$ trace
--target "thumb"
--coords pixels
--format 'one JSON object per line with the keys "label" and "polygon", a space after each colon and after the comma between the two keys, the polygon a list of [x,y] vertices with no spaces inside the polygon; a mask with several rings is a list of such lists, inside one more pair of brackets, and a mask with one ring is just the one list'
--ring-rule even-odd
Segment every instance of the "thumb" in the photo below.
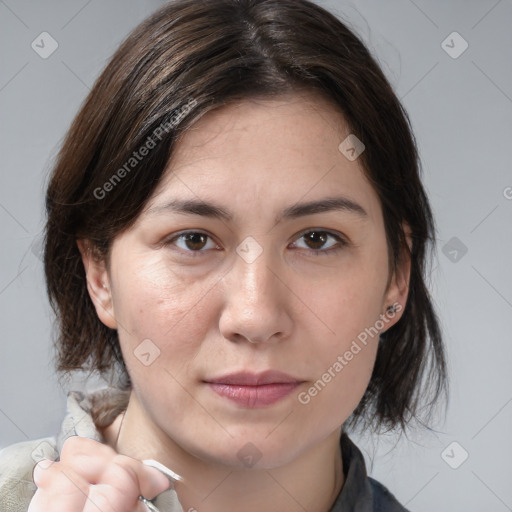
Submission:
{"label": "thumb", "polygon": [[146,466],[144,465],[139,477],[139,483],[142,494],[144,498],[152,499],[159,494],[170,488],[171,482],[168,477],[167,477],[158,470],[152,467]]}

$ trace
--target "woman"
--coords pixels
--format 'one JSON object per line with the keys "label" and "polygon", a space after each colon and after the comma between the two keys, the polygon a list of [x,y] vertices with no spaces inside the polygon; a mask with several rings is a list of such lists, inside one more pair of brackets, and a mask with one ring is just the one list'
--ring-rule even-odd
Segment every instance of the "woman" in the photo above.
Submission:
{"label": "woman", "polygon": [[[69,393],[69,413],[57,438],[15,445],[1,453],[0,508],[6,511],[131,511],[153,509],[173,511],[405,511],[387,488],[367,476],[362,454],[346,434],[351,430],[405,430],[426,402],[430,407],[446,388],[444,352],[438,322],[424,279],[427,250],[435,241],[431,210],[419,177],[418,157],[408,118],[383,74],[360,40],[337,18],[307,0],[179,0],[166,5],[138,27],[121,46],[93,88],[64,141],[48,186],[45,268],[49,296],[58,319],[58,371],[86,369],[117,377],[116,386],[93,395]],[[183,478],[172,482],[142,460],[156,460]]]}

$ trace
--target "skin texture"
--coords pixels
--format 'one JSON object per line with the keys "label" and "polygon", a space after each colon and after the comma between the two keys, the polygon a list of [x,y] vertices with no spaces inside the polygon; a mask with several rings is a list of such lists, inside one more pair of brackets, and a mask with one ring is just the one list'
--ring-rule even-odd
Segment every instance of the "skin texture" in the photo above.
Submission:
{"label": "skin texture", "polygon": [[[102,322],[118,330],[122,352],[134,386],[128,408],[114,438],[116,451],[138,459],[155,458],[184,477],[185,483],[175,485],[185,511],[193,507],[200,512],[234,510],[242,502],[244,510],[328,511],[344,482],[338,441],[342,425],[357,406],[370,380],[379,338],[374,336],[306,405],[298,400],[348,349],[363,329],[373,326],[389,305],[406,303],[410,269],[407,261],[392,277],[388,273],[388,252],[379,198],[365,177],[358,160],[349,161],[337,148],[349,133],[340,114],[323,99],[303,92],[270,100],[246,100],[206,114],[178,143],[165,178],[134,225],[114,240],[108,265],[93,258],[86,240],[79,242],[87,274],[89,292]],[[274,404],[258,408],[243,407],[215,394],[203,380],[238,371],[258,372],[270,369],[282,371],[303,382],[288,396]],[[333,210],[277,221],[282,211],[295,204],[342,196],[350,199],[367,211],[365,218],[349,211]],[[159,208],[173,199],[211,202],[232,214],[229,220]],[[151,365],[142,364],[137,348],[143,340],[150,340]],[[180,234],[185,230],[203,233],[210,238],[196,237],[189,246]],[[336,235],[310,241],[303,236],[306,230]],[[249,451],[259,460],[249,469],[241,456]],[[249,262],[236,251],[241,247],[259,257]],[[381,330],[390,328],[402,316],[398,312]]]}

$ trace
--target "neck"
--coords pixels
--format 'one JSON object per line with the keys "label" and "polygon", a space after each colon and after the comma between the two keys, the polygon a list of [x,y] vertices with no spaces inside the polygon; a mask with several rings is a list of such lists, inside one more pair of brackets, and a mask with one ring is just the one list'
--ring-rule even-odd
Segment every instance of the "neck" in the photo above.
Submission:
{"label": "neck", "polygon": [[329,437],[315,445],[287,464],[271,469],[254,469],[236,468],[200,459],[185,450],[152,422],[133,392],[126,412],[104,431],[105,440],[120,453],[142,460],[150,458],[157,460],[183,477],[185,482],[175,483],[175,489],[184,511],[197,510],[201,512],[216,512],[239,509],[242,502],[245,512],[276,511],[302,512],[306,510],[313,512],[329,512],[343,485],[344,478],[339,440],[341,429],[336,430]]}

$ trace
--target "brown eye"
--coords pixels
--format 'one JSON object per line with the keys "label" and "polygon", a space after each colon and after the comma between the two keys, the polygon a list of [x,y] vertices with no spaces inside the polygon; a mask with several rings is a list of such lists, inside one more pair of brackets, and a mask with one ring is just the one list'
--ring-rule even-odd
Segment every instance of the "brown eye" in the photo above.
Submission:
{"label": "brown eye", "polygon": [[308,248],[314,249],[318,249],[322,248],[327,241],[329,236],[326,232],[313,231],[303,235],[303,237]]}
{"label": "brown eye", "polygon": [[201,232],[190,231],[188,232],[183,232],[175,236],[164,244],[168,246],[174,246],[180,249],[181,251],[190,253],[203,253],[210,249],[219,249],[218,245],[214,241],[208,234]]}
{"label": "brown eye", "polygon": [[348,244],[341,236],[327,231],[319,230],[309,230],[311,231],[304,232],[299,236],[293,244],[295,248],[309,250],[310,253],[316,255],[326,255],[341,249]]}
{"label": "brown eye", "polygon": [[187,248],[194,251],[203,249],[205,247],[208,240],[208,236],[204,234],[200,233],[186,233],[183,237],[185,244]]}

